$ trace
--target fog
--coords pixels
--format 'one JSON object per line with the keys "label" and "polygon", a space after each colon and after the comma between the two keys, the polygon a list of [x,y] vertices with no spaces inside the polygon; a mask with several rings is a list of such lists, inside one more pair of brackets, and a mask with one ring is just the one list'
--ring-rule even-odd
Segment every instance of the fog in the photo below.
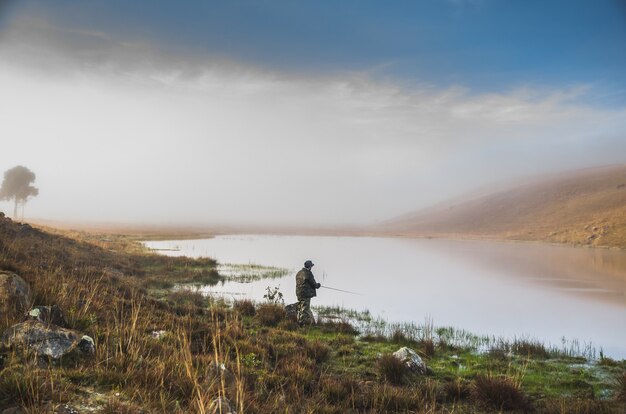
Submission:
{"label": "fog", "polygon": [[[624,162],[626,151],[626,106],[597,104],[598,88],[592,83],[573,83],[566,86],[514,82],[496,91],[479,90],[458,82],[442,85],[387,76],[378,67],[325,71],[278,68],[222,54],[196,53],[146,37],[141,38],[103,32],[35,13],[13,12],[0,25],[0,170],[23,164],[36,173],[40,194],[26,205],[26,218],[154,223],[363,224],[383,220],[482,187],[532,175]],[[0,203],[0,210],[10,211],[10,203]]]}

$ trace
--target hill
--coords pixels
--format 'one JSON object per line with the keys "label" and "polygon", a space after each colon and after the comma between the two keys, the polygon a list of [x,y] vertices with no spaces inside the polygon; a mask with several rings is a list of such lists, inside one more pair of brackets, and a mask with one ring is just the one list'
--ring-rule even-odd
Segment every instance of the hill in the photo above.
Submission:
{"label": "hill", "polygon": [[404,235],[433,235],[489,237],[518,240],[538,240],[551,242],[598,246],[626,248],[626,165],[620,165],[582,170],[546,177],[502,191],[454,202],[444,203],[429,209],[410,213],[386,222],[380,228],[386,232]]}

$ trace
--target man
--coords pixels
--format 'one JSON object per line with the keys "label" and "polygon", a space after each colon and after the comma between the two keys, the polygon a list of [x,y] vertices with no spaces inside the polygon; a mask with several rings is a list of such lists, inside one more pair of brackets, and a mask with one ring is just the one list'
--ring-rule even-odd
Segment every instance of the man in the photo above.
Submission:
{"label": "man", "polygon": [[314,265],[309,259],[304,264],[304,268],[297,273],[296,278],[296,295],[298,300],[297,313],[297,320],[299,325],[301,326],[314,323],[314,318],[310,306],[311,298],[316,296],[316,289],[320,288],[321,284],[316,282],[311,270]]}

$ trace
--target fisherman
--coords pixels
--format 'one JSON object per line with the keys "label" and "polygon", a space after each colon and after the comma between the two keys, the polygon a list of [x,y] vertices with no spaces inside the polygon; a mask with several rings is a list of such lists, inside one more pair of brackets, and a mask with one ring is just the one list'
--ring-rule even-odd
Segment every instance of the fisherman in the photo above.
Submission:
{"label": "fisherman", "polygon": [[314,323],[314,318],[310,306],[311,298],[316,296],[316,289],[320,288],[321,284],[316,282],[311,270],[314,265],[311,260],[307,260],[304,264],[304,268],[297,273],[296,278],[296,295],[298,300],[297,309],[297,320],[300,327],[306,324],[310,325]]}

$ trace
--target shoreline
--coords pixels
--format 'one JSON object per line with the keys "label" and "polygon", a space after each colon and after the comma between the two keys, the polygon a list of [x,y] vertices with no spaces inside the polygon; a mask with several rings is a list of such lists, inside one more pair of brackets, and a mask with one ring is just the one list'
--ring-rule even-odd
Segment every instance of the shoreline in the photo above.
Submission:
{"label": "shoreline", "polygon": [[365,237],[421,239],[468,240],[480,240],[515,243],[527,243],[597,249],[626,251],[626,245],[608,245],[584,243],[575,241],[560,242],[535,238],[522,238],[498,234],[477,234],[458,232],[426,232],[378,230],[369,226],[360,227],[347,225],[343,226],[288,226],[238,225],[229,224],[219,225],[192,224],[117,223],[95,222],[69,222],[40,219],[34,219],[23,222],[47,230],[53,230],[87,232],[94,234],[125,236],[138,240],[189,240],[209,238],[220,235],[240,235],[244,234],[265,235],[300,236],[345,237]]}

